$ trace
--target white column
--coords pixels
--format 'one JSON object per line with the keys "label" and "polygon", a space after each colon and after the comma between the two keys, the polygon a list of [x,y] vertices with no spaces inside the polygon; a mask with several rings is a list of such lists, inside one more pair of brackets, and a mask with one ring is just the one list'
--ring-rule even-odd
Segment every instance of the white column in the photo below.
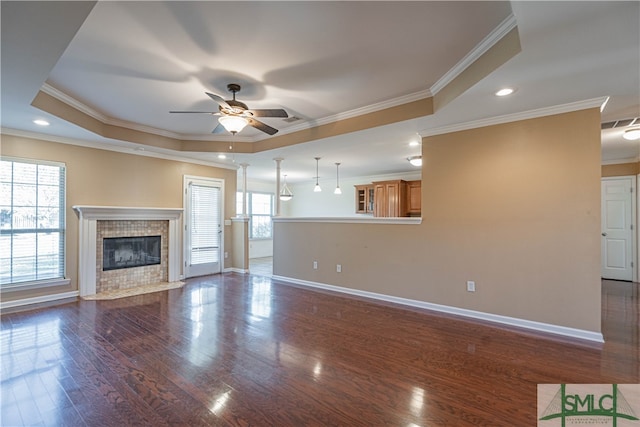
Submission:
{"label": "white column", "polygon": [[276,189],[275,194],[276,206],[275,215],[273,216],[279,217],[281,214],[281,201],[279,196],[281,188],[280,190],[281,162],[284,159],[280,157],[272,159],[276,162]]}
{"label": "white column", "polygon": [[243,199],[242,206],[242,212],[241,216],[244,217],[248,217],[247,206],[247,167],[250,165],[246,163],[241,163],[240,166],[242,167],[243,171],[243,188],[242,195]]}

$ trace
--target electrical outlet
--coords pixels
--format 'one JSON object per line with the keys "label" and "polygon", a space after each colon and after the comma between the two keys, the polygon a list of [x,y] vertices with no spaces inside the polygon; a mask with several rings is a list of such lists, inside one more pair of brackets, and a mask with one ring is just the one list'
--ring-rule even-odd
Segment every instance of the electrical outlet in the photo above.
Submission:
{"label": "electrical outlet", "polygon": [[467,291],[470,292],[474,292],[476,291],[475,286],[475,282],[473,281],[467,281]]}
{"label": "electrical outlet", "polygon": [[318,269],[318,263],[317,261],[313,261],[313,269],[317,269],[316,270]]}
{"label": "electrical outlet", "polygon": [[341,273],[342,268],[341,264],[337,264],[336,267],[336,272]]}
{"label": "electrical outlet", "polygon": [[228,257],[228,252],[225,251],[224,254],[224,258],[227,259]]}

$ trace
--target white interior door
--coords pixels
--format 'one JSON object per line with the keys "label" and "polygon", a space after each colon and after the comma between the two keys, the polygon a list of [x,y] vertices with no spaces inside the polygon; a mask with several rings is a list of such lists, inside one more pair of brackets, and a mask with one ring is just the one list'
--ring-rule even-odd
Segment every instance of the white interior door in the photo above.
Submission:
{"label": "white interior door", "polygon": [[603,278],[629,281],[633,280],[634,241],[633,236],[633,205],[634,179],[630,177],[622,177],[618,178],[603,178],[601,185],[602,208],[601,218],[602,222],[601,255],[601,273]]}
{"label": "white interior door", "polygon": [[185,277],[192,277],[218,273],[221,271],[221,258],[223,237],[222,218],[222,195],[223,183],[218,180],[185,177]]}

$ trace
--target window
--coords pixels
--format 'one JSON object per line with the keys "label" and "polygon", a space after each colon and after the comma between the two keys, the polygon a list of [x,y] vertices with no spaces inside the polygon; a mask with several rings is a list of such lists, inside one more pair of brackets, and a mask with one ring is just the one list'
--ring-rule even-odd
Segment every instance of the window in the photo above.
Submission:
{"label": "window", "polygon": [[[273,214],[274,198],[273,194],[267,193],[247,192],[247,213],[250,219],[249,224],[249,239],[272,239],[272,223],[271,218]],[[237,214],[242,213],[242,192],[237,192],[236,204]]]}
{"label": "window", "polygon": [[0,286],[4,287],[38,281],[60,279],[64,277],[65,204],[65,166],[57,163],[33,161],[20,159],[1,158],[0,167]]}

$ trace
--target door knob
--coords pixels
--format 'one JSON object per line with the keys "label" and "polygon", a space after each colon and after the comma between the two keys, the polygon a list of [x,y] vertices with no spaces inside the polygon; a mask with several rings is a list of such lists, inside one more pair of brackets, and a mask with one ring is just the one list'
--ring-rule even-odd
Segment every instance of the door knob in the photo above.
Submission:
{"label": "door knob", "polygon": [[607,233],[605,232],[603,232],[601,233],[603,237],[606,237],[607,235]]}

